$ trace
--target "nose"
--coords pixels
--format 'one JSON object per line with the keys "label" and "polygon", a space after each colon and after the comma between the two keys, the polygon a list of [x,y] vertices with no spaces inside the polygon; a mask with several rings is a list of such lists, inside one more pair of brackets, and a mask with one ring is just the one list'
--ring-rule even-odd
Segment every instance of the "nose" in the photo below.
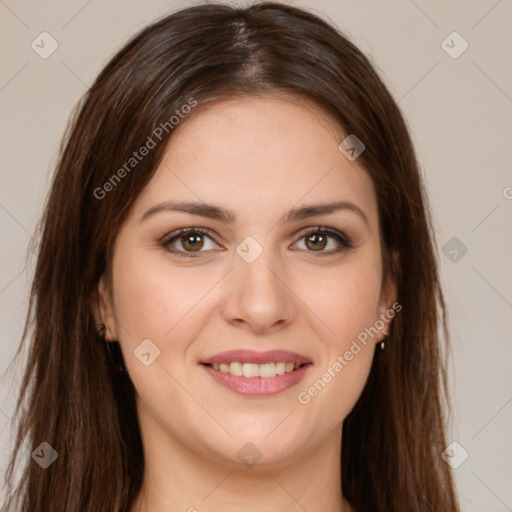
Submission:
{"label": "nose", "polygon": [[297,313],[297,299],[292,292],[293,286],[283,267],[270,252],[264,251],[255,262],[249,263],[238,257],[233,270],[229,273],[225,284],[226,298],[223,303],[222,312],[225,320],[230,324],[250,330],[257,334],[261,334],[280,330],[291,324]]}

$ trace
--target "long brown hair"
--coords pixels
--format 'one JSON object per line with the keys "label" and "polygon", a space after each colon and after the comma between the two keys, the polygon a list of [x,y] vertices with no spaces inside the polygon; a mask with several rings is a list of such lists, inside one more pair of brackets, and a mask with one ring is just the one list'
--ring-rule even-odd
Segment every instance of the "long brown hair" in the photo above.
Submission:
{"label": "long brown hair", "polygon": [[[100,276],[109,271],[114,240],[127,212],[156,169],[173,134],[169,119],[193,98],[199,105],[235,95],[284,93],[298,95],[313,101],[336,120],[346,134],[355,134],[367,147],[358,160],[375,182],[387,271],[395,273],[402,312],[395,318],[384,351],[376,351],[367,386],[343,425],[342,491],[358,512],[382,511],[453,512],[458,510],[451,474],[440,456],[445,447],[444,420],[448,403],[446,389],[446,315],[439,282],[432,231],[418,163],[408,130],[399,108],[367,58],[351,42],[328,23],[303,10],[276,3],[261,3],[244,9],[217,4],[194,6],[169,15],[141,31],[110,60],[77,107],[65,136],[40,228],[39,252],[22,346],[30,344],[16,415],[16,441],[7,476],[10,483],[6,508],[13,511],[15,505],[28,512],[129,511],[142,484],[144,457],[134,401],[134,390],[116,343],[106,343],[98,336],[91,305]],[[168,123],[157,145],[120,180],[112,178],[157,128]],[[25,455],[24,442],[33,449],[45,441],[58,452],[58,460],[45,470]],[[20,483],[12,484],[19,462],[24,466]],[[399,252],[399,263],[394,265],[391,252]]]}

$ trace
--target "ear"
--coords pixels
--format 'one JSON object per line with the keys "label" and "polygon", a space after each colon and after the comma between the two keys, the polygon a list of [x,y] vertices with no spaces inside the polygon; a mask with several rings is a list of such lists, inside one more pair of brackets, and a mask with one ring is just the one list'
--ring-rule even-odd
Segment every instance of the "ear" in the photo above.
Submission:
{"label": "ear", "polygon": [[382,321],[385,326],[381,329],[376,337],[376,343],[380,342],[386,337],[390,330],[392,321],[397,312],[401,310],[401,306],[397,300],[397,270],[399,267],[399,253],[393,249],[392,254],[392,264],[388,270],[386,277],[382,284],[378,308],[378,321]]}
{"label": "ear", "polygon": [[105,330],[104,337],[105,341],[117,341],[118,339],[117,326],[115,320],[112,299],[106,284],[106,280],[104,275],[102,275],[99,281],[93,302],[93,308],[96,325],[105,324]]}

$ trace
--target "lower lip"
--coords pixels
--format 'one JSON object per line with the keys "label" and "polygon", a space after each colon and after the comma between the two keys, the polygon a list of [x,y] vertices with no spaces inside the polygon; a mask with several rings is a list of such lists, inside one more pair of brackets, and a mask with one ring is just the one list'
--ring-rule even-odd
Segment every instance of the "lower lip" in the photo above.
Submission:
{"label": "lower lip", "polygon": [[229,372],[225,373],[214,369],[206,365],[200,365],[207,371],[216,382],[240,395],[257,397],[270,396],[278,394],[292,387],[301,381],[311,365],[311,364],[304,365],[294,371],[270,378],[251,377],[251,378],[233,376]]}

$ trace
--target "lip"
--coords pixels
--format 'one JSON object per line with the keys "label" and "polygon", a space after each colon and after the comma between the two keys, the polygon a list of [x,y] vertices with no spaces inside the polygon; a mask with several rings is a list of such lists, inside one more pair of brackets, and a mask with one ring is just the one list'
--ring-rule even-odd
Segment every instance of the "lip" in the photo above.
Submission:
{"label": "lip", "polygon": [[[305,356],[297,353],[283,350],[273,350],[262,352],[251,350],[233,350],[220,353],[200,361],[200,366],[219,384],[240,395],[256,397],[263,397],[276,395],[287,390],[301,381],[312,364],[311,360]],[[282,362],[302,365],[294,371],[270,378],[253,377],[249,378],[236,376],[216,370],[207,365],[226,363],[232,362],[261,364],[273,362]]]}
{"label": "lip", "polygon": [[[255,397],[264,397],[276,395],[287,390],[301,381],[312,364],[307,363],[291,372],[280,375],[271,378],[249,377],[251,378],[233,376],[229,373],[225,373],[214,369],[204,363],[200,365],[217,383],[240,395]],[[246,360],[244,362],[252,362]],[[235,360],[230,361],[237,362]]]}
{"label": "lip", "polygon": [[233,350],[220,353],[200,361],[200,363],[204,365],[209,364],[218,364],[235,362],[261,364],[273,362],[279,362],[292,363],[301,365],[305,365],[312,362],[311,360],[305,356],[293,352],[282,350],[272,350],[263,352],[259,352],[251,350]]}

